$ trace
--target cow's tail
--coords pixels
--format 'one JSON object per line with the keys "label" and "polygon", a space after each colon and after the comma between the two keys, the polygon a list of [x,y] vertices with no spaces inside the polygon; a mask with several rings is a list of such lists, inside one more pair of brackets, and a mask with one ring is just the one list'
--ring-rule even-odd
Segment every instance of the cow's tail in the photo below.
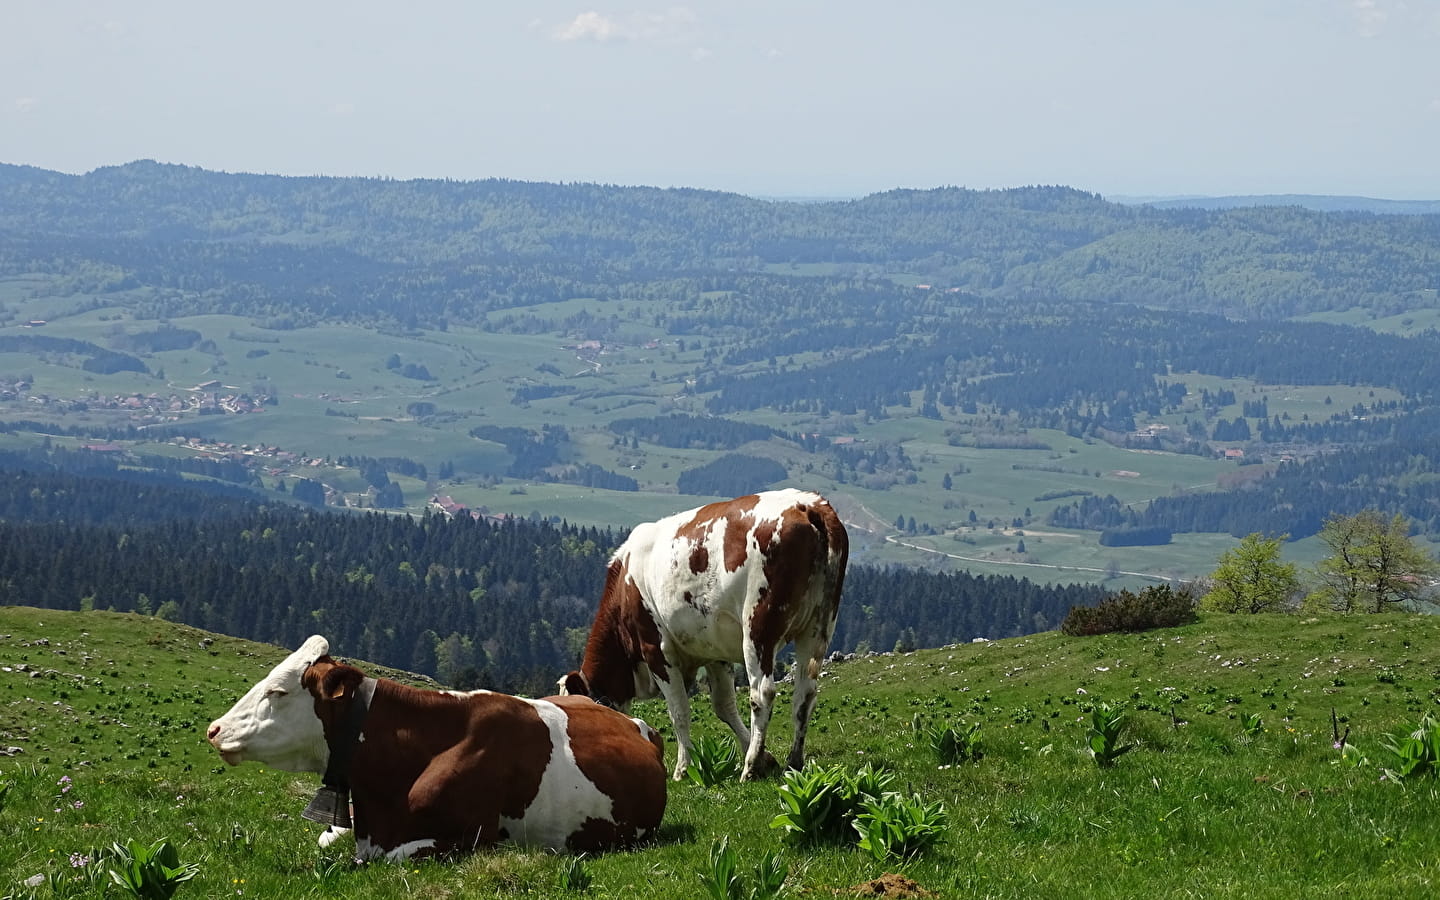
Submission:
{"label": "cow's tail", "polygon": [[[835,508],[823,499],[819,504],[809,505],[806,510],[808,519],[820,539],[820,551],[815,562],[821,582],[824,611],[820,624],[822,639],[815,652],[823,656],[828,647],[838,615],[848,558],[848,534]],[[808,660],[808,670],[812,677],[818,677],[820,657]]]}

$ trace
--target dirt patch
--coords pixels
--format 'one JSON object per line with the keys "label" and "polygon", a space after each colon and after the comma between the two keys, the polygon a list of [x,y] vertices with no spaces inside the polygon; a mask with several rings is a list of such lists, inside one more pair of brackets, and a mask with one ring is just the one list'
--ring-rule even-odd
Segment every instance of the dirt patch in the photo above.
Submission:
{"label": "dirt patch", "polygon": [[854,886],[843,892],[847,894],[868,897],[903,898],[926,898],[939,896],[934,892],[923,889],[916,882],[901,875],[893,873],[886,873],[878,878]]}

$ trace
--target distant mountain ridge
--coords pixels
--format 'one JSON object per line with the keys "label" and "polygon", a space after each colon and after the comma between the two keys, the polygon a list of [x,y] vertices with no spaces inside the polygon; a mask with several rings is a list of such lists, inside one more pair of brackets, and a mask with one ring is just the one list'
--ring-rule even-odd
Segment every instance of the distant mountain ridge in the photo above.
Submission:
{"label": "distant mountain ridge", "polygon": [[1110,195],[1105,199],[1126,205],[1143,206],[1159,209],[1187,209],[1226,210],[1259,207],[1297,207],[1320,212],[1365,212],[1383,215],[1440,215],[1440,200],[1399,200],[1337,195],[1275,194],[1269,195],[1188,196],[1170,197],[1157,197]]}
{"label": "distant mountain ridge", "polygon": [[[246,281],[253,301],[230,312],[295,311],[296,297],[319,289],[417,298],[407,322],[433,321],[441,296],[470,296],[472,309],[524,306],[544,297],[619,296],[619,285],[682,281],[695,291],[721,290],[740,273],[782,277],[884,278],[992,296],[1048,296],[1067,301],[1119,302],[1245,317],[1277,318],[1356,307],[1393,313],[1434,303],[1434,248],[1440,245],[1440,216],[1320,212],[1295,205],[1206,209],[1184,199],[1174,207],[1124,205],[1072,187],[1035,185],[1002,190],[898,189],[847,201],[777,202],[717,191],[572,183],[377,179],[220,173],[189,166],[140,161],[74,175],[0,163],[0,274],[82,274],[96,286],[195,290]],[[346,304],[327,301],[305,314],[338,315]]]}

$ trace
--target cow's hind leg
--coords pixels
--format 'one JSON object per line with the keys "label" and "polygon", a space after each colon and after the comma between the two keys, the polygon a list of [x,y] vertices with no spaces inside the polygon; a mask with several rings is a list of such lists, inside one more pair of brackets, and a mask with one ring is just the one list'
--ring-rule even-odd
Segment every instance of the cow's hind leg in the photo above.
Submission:
{"label": "cow's hind leg", "polygon": [[747,641],[744,648],[746,666],[750,688],[751,721],[750,740],[741,774],[741,781],[747,781],[762,777],[774,766],[775,761],[765,750],[765,739],[772,714],[777,689],[774,674],[774,650],[767,650],[766,666],[762,667],[761,652],[753,643]]}
{"label": "cow's hind leg", "polygon": [[795,641],[794,691],[792,707],[794,735],[790,752],[786,762],[789,769],[801,769],[804,764],[804,746],[818,691],[818,679],[821,657],[828,646],[828,640],[814,636]]}
{"label": "cow's hind leg", "polygon": [[669,716],[674,728],[677,747],[677,757],[673,775],[675,781],[682,781],[689,765],[691,748],[690,727],[691,711],[684,673],[674,666],[666,666],[668,679],[656,678],[655,682],[665,700]]}

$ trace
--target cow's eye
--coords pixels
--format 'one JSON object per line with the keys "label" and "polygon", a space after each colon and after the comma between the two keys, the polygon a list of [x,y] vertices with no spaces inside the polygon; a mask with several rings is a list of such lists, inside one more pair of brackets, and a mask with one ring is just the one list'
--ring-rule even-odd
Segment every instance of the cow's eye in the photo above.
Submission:
{"label": "cow's eye", "polygon": [[267,690],[265,694],[267,698],[286,696],[287,692],[284,688],[274,687]]}

